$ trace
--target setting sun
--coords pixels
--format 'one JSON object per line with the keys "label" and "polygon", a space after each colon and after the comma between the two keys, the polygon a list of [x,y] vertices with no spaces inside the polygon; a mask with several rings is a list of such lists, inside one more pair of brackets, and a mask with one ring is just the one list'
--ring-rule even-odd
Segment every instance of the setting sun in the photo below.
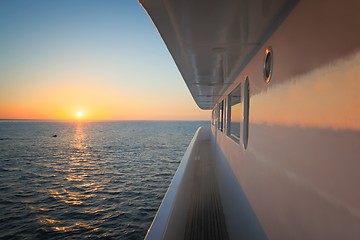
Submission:
{"label": "setting sun", "polygon": [[76,113],[77,117],[79,118],[83,117],[83,112],[80,112],[80,111]]}
{"label": "setting sun", "polygon": [[[208,119],[209,113],[198,108],[195,103],[158,32],[141,6],[137,1],[115,1],[115,6],[98,2],[89,3],[61,1],[50,2],[41,0],[29,9],[26,4],[17,5],[11,1],[0,1],[0,113],[0,119],[23,119],[68,121],[79,120],[93,121],[110,120],[201,120]],[[153,51],[145,51],[148,47],[141,44],[143,39],[151,42]],[[48,20],[48,9],[52,9],[54,17]],[[77,16],[75,25],[71,20],[73,16]],[[19,12],[19,16],[12,14],[15,10]],[[97,24],[92,24],[95,18]],[[139,66],[148,66],[140,69]],[[120,15],[118,11],[124,11]],[[148,92],[152,93],[150,98]]]}

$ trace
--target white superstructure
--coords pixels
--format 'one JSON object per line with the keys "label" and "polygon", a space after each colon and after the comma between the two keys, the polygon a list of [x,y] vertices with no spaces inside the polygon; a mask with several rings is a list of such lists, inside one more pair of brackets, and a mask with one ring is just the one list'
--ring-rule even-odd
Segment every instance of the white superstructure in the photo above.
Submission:
{"label": "white superstructure", "polygon": [[360,42],[360,13],[360,1],[315,0],[289,1],[283,0],[263,1],[233,0],[217,1],[163,0],[139,0],[152,19],[175,61],[197,105],[203,109],[212,109],[212,125],[198,130],[183,159],[147,235],[148,239],[360,239]]}

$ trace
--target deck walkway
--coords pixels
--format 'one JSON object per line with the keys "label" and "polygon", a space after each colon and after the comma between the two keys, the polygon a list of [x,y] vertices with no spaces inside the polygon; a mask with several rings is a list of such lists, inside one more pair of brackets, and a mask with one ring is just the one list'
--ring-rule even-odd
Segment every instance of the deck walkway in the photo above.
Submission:
{"label": "deck walkway", "polygon": [[191,202],[186,226],[184,239],[191,240],[195,240],[229,239],[224,216],[215,173],[215,163],[214,154],[213,154],[210,140],[204,140],[199,143],[200,144],[195,155],[195,175],[193,181]]}

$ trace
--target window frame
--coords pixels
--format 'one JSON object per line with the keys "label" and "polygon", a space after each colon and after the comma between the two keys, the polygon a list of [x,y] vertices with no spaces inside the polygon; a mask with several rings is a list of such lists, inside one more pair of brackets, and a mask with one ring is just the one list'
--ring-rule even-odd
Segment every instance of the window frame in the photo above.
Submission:
{"label": "window frame", "polygon": [[[227,127],[228,125],[227,132],[227,136],[228,136],[232,139],[238,143],[240,143],[241,135],[242,120],[243,116],[240,116],[239,123],[239,132],[237,133],[238,135],[233,134],[232,129],[232,125],[233,127],[235,122],[232,122],[233,118],[233,113],[236,111],[233,111],[234,106],[236,106],[240,108],[240,114],[242,114],[242,106],[243,102],[242,95],[242,91],[241,93],[242,87],[240,82],[228,95],[227,97],[228,99],[228,112]],[[235,104],[232,104],[232,97],[236,91],[239,95],[239,99],[240,98],[239,102]]]}

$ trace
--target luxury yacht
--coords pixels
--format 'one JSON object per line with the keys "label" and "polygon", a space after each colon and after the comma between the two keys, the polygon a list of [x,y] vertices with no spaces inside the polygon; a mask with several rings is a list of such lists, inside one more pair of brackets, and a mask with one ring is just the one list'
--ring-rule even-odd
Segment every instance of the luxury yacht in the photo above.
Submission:
{"label": "luxury yacht", "polygon": [[210,126],[205,126],[198,129],[183,158],[153,221],[145,239],[354,239],[360,239],[360,5],[360,1],[316,0],[207,0],[139,0],[161,35],[196,103],[202,109],[212,110]]}

